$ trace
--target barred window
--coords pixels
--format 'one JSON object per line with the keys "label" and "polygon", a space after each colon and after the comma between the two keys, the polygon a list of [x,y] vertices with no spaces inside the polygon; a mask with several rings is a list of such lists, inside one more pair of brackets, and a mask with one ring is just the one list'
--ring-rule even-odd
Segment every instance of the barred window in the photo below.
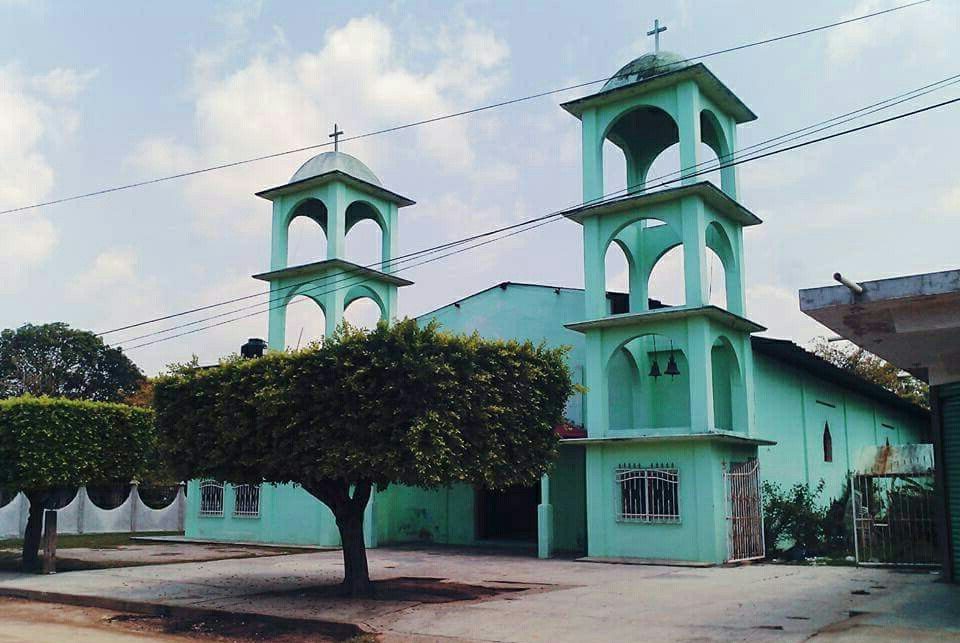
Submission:
{"label": "barred window", "polygon": [[660,523],[680,523],[679,494],[679,473],[677,468],[622,466],[616,470],[616,482],[619,496],[617,520],[623,522]]}
{"label": "barred window", "polygon": [[203,480],[200,485],[200,516],[223,517],[224,484],[220,482],[212,480]]}
{"label": "barred window", "polygon": [[249,518],[258,518],[260,514],[259,506],[260,496],[260,485],[254,485],[244,484],[244,485],[234,485],[235,498],[233,514],[234,517]]}

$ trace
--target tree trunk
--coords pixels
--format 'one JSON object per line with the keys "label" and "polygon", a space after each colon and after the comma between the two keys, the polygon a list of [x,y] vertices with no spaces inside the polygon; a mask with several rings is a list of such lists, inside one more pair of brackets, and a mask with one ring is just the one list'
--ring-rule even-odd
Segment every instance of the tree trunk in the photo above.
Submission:
{"label": "tree trunk", "polygon": [[364,506],[355,506],[353,502],[347,504],[337,517],[337,524],[340,532],[345,572],[342,586],[346,594],[353,597],[369,596],[372,592],[364,540],[363,528]]}
{"label": "tree trunk", "polygon": [[27,572],[38,572],[41,568],[41,561],[39,555],[39,548],[42,537],[45,498],[44,494],[31,494],[27,496],[30,503],[28,518],[24,536],[22,552],[22,571]]}
{"label": "tree trunk", "polygon": [[370,580],[363,533],[364,513],[372,492],[373,484],[368,481],[362,481],[353,485],[353,496],[350,495],[350,484],[343,481],[324,480],[311,483],[304,483],[303,487],[311,494],[330,508],[335,517],[340,535],[344,562],[344,580],[341,586],[347,595],[355,597],[370,596],[374,590]]}

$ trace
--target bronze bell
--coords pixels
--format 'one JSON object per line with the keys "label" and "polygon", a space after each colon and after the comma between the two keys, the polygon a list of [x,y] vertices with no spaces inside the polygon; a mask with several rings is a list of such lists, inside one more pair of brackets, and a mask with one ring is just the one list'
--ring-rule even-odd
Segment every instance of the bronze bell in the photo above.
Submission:
{"label": "bronze bell", "polygon": [[[655,357],[650,368],[649,376],[656,378],[660,377],[662,375],[660,367],[658,362]],[[669,365],[668,367],[668,373],[669,371]]]}
{"label": "bronze bell", "polygon": [[672,353],[671,352],[665,372],[667,375],[674,376],[679,375],[680,373],[678,366]]}

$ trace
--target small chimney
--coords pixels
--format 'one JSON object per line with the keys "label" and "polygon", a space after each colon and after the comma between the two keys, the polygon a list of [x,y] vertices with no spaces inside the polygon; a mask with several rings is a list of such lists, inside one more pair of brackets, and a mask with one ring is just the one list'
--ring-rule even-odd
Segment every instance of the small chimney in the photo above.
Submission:
{"label": "small chimney", "polygon": [[262,357],[267,346],[267,342],[260,338],[249,338],[247,342],[241,346],[241,356],[248,359]]}

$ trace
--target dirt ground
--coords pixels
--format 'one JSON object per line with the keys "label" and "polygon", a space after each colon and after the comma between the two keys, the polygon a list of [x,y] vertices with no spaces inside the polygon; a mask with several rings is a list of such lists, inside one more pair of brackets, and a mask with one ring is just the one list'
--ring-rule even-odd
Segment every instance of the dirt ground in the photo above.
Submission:
{"label": "dirt ground", "polygon": [[[0,643],[109,643],[176,642],[194,641],[208,643],[250,643],[255,642],[292,643],[344,641],[301,626],[280,625],[262,620],[231,619],[223,620],[170,618],[121,613],[109,610],[35,602],[0,597]],[[352,643],[375,643],[376,637],[364,636],[346,639]]]}

